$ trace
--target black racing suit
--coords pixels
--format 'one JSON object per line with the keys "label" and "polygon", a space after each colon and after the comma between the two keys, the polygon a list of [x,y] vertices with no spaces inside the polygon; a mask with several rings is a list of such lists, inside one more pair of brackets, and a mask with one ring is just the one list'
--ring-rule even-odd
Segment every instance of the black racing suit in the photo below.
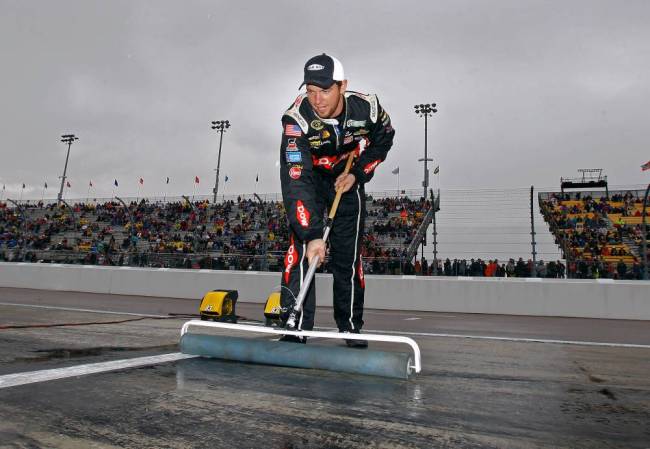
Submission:
{"label": "black racing suit", "polygon": [[[304,94],[299,96],[282,117],[283,131],[280,160],[280,171],[283,200],[290,227],[290,246],[285,256],[282,278],[281,303],[283,311],[282,318],[286,321],[308,270],[306,251],[309,241],[322,238],[325,214],[332,205],[335,195],[334,181],[343,172],[347,157],[358,156],[351,169],[356,178],[356,183],[349,191],[343,194],[329,236],[330,266],[333,276],[334,317],[340,331],[359,331],[363,325],[364,281],[360,251],[366,210],[364,184],[371,179],[378,164],[384,161],[392,145],[394,133],[389,116],[381,107],[375,95],[366,95],[354,92],[346,92],[344,110],[336,119],[321,119],[313,110]],[[315,289],[313,281],[303,304],[303,312],[298,321],[298,329],[311,330],[314,324],[315,304]]]}

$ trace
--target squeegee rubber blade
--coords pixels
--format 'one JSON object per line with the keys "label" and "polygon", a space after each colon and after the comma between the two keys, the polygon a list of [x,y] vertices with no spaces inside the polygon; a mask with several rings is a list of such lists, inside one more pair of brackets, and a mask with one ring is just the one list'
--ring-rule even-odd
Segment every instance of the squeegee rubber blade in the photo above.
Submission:
{"label": "squeegee rubber blade", "polygon": [[409,375],[408,367],[411,359],[408,353],[380,351],[367,349],[362,350],[336,346],[325,346],[313,344],[304,344],[225,336],[186,333],[181,339],[181,352],[189,354],[250,363],[313,369],[320,369],[358,374],[404,379],[408,379]]}

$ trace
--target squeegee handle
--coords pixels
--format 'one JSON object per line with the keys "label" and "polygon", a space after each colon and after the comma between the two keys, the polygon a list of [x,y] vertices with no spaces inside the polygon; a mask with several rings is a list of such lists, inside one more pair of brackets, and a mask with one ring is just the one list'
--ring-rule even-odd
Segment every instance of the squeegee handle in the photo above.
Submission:
{"label": "squeegee handle", "polygon": [[[320,262],[319,256],[315,256],[309,265],[307,273],[304,279],[293,309],[294,312],[287,323],[294,324],[291,322],[295,320],[295,313],[300,312],[302,309],[303,302]],[[323,239],[326,243],[331,229],[333,220],[336,214],[343,192],[342,190],[338,190],[328,215],[327,225],[324,231]],[[350,153],[344,169],[343,174],[348,174],[354,159],[354,154]]]}
{"label": "squeegee handle", "polygon": [[[339,190],[336,193],[336,195],[329,213],[328,218],[331,222],[334,218],[343,192]],[[354,154],[350,153],[344,169],[343,174],[347,175],[352,165],[354,158]]]}
{"label": "squeegee handle", "polygon": [[[300,290],[294,306],[294,312],[301,312],[303,302],[315,274],[316,270],[320,262],[320,258],[317,254],[312,260],[310,264],[307,272],[305,277],[303,281],[303,286]],[[329,235],[331,227],[330,223],[325,229],[323,239],[326,242]]]}

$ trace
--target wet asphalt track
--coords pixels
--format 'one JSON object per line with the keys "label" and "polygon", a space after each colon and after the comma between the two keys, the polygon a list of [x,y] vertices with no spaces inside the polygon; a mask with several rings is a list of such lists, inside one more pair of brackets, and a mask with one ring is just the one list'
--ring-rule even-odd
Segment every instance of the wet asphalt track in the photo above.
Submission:
{"label": "wet asphalt track", "polygon": [[[329,372],[249,365],[205,359],[190,359],[10,387],[0,389],[0,447],[21,448],[205,447],[244,448],[428,448],[441,447],[650,448],[650,322],[376,311],[367,311],[365,328],[424,334],[437,334],[633,344],[643,347],[602,346],[413,335],[423,353],[423,373],[409,382]],[[148,319],[118,323],[76,326],[0,329],[0,379],[5,375],[178,352],[178,332],[184,319]],[[0,326],[87,323],[138,319],[134,314],[196,313],[197,301],[0,288]],[[237,313],[251,319],[261,319],[261,305],[239,303]],[[319,310],[318,326],[331,327],[331,309]],[[86,309],[120,312],[112,314],[68,309]],[[59,309],[26,306],[37,305]]]}

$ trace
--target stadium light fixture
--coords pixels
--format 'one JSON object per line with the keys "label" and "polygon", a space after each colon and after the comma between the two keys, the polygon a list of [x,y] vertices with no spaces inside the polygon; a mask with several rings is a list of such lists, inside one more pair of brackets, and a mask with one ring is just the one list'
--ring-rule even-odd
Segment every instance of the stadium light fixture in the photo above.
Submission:
{"label": "stadium light fixture", "polygon": [[70,150],[71,146],[74,141],[79,140],[74,134],[65,134],[61,136],[61,142],[69,144],[68,145],[67,153],[66,157],[63,174],[61,177],[61,181],[60,190],[57,197],[57,205],[60,205],[63,195],[63,191],[66,180],[68,162],[69,160]]}
{"label": "stadium light fixture", "polygon": [[229,120],[222,120],[218,121],[211,121],[212,126],[210,127],[220,133],[219,147],[218,154],[218,161],[216,170],[215,185],[213,192],[213,204],[216,205],[218,192],[220,165],[221,154],[223,137],[223,133],[231,126]]}

